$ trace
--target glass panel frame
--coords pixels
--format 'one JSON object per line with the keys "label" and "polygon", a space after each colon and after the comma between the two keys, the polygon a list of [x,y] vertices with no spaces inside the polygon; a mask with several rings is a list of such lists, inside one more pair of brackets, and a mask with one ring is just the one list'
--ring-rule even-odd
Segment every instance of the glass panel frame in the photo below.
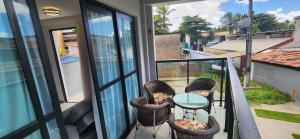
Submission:
{"label": "glass panel frame", "polygon": [[36,120],[35,114],[30,96],[29,95],[26,78],[24,76],[24,70],[21,64],[21,59],[18,52],[16,45],[15,37],[13,34],[12,29],[10,24],[5,6],[3,0],[0,0],[0,19],[0,33],[1,31],[0,40],[0,86],[0,108],[1,112],[0,117],[0,138],[1,138],[10,133],[27,125]]}
{"label": "glass panel frame", "polygon": [[[97,100],[97,104],[99,112],[101,128],[102,130],[103,138],[109,138],[114,137],[121,138],[125,138],[128,133],[133,126],[130,121],[129,114],[130,109],[128,109],[128,103],[126,95],[127,95],[126,85],[125,81],[127,77],[133,74],[137,74],[138,90],[138,94],[140,95],[139,73],[137,64],[136,43],[132,40],[132,47],[133,51],[131,55],[134,59],[132,62],[135,68],[129,72],[125,73],[122,56],[122,50],[118,28],[117,19],[117,13],[122,13],[115,9],[96,1],[81,1],[82,13],[83,19],[86,35],[88,47],[89,55],[91,62],[92,72],[94,84],[95,95]],[[89,23],[88,12],[92,10],[99,12],[104,9],[112,13],[112,18],[113,22],[112,23],[114,31],[116,44],[116,48],[120,77],[110,82],[103,85],[100,85],[99,81],[98,74],[97,64],[94,58],[94,50],[92,46],[94,45],[92,38],[90,25]],[[109,99],[109,97],[102,96],[105,94],[105,96],[114,95],[114,92],[108,92],[106,95],[103,91],[107,89],[115,86],[116,84],[120,84],[120,90],[118,95],[120,95],[118,98],[124,102],[119,103],[123,110],[122,114],[125,118],[125,130],[121,131],[117,135],[115,131],[111,131],[113,128],[103,128],[108,126],[115,126],[111,122],[106,120],[108,116],[105,116],[107,110],[102,108],[106,107],[103,102],[103,98]],[[131,28],[133,33],[132,32],[132,37],[135,36],[134,28]],[[134,17],[130,16],[132,19]]]}
{"label": "glass panel frame", "polygon": [[[2,137],[0,138],[24,138],[38,130],[41,134],[41,138],[48,138],[49,136],[46,125],[46,120],[48,119],[57,118],[58,125],[63,137],[67,139],[67,135],[65,129],[62,125],[62,116],[61,111],[59,105],[58,99],[55,88],[52,74],[51,69],[45,68],[47,67],[51,67],[46,48],[45,49],[45,44],[39,22],[37,9],[34,0],[25,0],[21,1],[26,5],[22,10],[19,6],[18,0],[4,0],[4,6],[7,12],[9,24],[12,26],[12,31],[16,45],[16,49],[20,58],[20,64],[24,71],[24,75],[28,90],[29,95],[28,100],[31,99],[31,101],[36,119],[20,128],[10,132]],[[30,17],[32,21],[29,24],[31,30],[36,33],[36,40],[37,52],[41,56],[39,65],[43,66],[44,73],[38,75],[44,76],[45,83],[44,85],[49,87],[46,91],[53,92],[49,96],[50,103],[46,104],[51,106],[54,109],[46,115],[44,115],[42,106],[41,101],[43,101],[39,99],[40,94],[38,92],[38,84],[35,80],[36,76],[32,68],[37,63],[31,61],[30,53],[27,53],[26,45],[28,45],[24,43],[29,43],[23,41],[26,35],[22,34],[22,29],[21,27],[23,22],[19,22],[18,18],[18,14],[26,14],[27,18]],[[12,104],[17,102],[11,101]],[[24,13],[19,12],[23,10]],[[5,28],[9,28],[6,25]]]}

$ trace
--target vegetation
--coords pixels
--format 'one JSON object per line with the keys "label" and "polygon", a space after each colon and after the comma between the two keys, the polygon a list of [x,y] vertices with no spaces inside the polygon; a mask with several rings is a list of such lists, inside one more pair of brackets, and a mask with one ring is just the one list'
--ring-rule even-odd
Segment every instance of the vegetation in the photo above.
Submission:
{"label": "vegetation", "polygon": [[[295,28],[295,23],[287,20],[283,22],[279,22],[275,16],[276,15],[265,13],[258,13],[253,15],[253,31],[254,33],[259,32],[274,31],[278,30],[293,29]],[[224,28],[232,35],[234,31],[238,32],[239,33],[245,33],[244,29],[240,27],[239,27],[237,23],[244,18],[247,18],[247,15],[241,15],[240,13],[234,14],[230,12],[229,12],[225,14],[220,20],[222,26],[221,27],[219,30],[223,30]]]}
{"label": "vegetation", "polygon": [[[221,79],[221,75],[217,74],[218,73],[208,72],[203,72],[194,76],[197,76],[195,77],[202,78],[210,78],[216,80],[218,83],[218,88],[217,89],[219,93],[220,91],[220,87]],[[224,90],[225,88],[225,81],[224,79],[223,88]]]}
{"label": "vegetation", "polygon": [[[208,38],[203,36],[202,33],[205,32],[210,32],[212,29],[208,26],[212,24],[208,22],[204,19],[195,15],[197,16],[184,16],[183,18],[183,22],[180,24],[179,31],[184,34],[188,35],[191,39],[191,44],[197,43],[197,41],[201,40],[206,42],[209,40],[207,40]],[[213,35],[212,33],[208,33],[211,34],[207,36]],[[212,38],[214,37],[209,37]]]}
{"label": "vegetation", "polygon": [[229,34],[232,35],[233,35],[233,31],[238,29],[238,27],[237,22],[241,20],[242,19],[242,15],[239,13],[235,14],[235,15],[231,12],[227,12],[221,19],[220,21],[223,27],[225,27],[225,30],[226,28],[228,32],[229,30]]}
{"label": "vegetation", "polygon": [[156,9],[157,15],[156,13],[153,17],[154,24],[154,28],[155,34],[161,33],[165,33],[169,32],[169,26],[173,25],[167,22],[169,22],[169,18],[167,16],[173,11],[175,10],[173,9],[169,10],[168,6],[160,6],[156,7]]}
{"label": "vegetation", "polygon": [[267,118],[272,119],[285,121],[297,123],[300,123],[300,114],[295,114],[283,112],[272,111],[270,110],[259,109],[255,109],[256,115],[259,117]]}
{"label": "vegetation", "polygon": [[257,81],[251,81],[249,89],[245,90],[245,95],[247,100],[250,105],[269,104],[273,105],[276,104],[283,104],[288,102],[291,100],[290,96],[286,93],[279,91],[281,90],[276,89],[269,85],[264,83],[261,83]]}
{"label": "vegetation", "polygon": [[296,139],[300,139],[300,134],[292,134],[293,138]]}

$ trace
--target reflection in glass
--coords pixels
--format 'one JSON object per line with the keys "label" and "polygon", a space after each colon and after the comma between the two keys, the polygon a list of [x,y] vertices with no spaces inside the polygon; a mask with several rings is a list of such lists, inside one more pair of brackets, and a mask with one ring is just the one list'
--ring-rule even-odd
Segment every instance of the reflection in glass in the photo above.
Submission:
{"label": "reflection in glass", "polygon": [[42,139],[41,135],[40,130],[38,130],[29,135],[24,138],[25,139]]}
{"label": "reflection in glass", "polygon": [[129,114],[130,122],[130,124],[133,124],[135,120],[135,112],[133,108],[130,104],[130,101],[139,96],[139,91],[138,84],[137,75],[136,73],[126,78],[125,82],[126,84],[126,90],[128,102],[127,102]]}
{"label": "reflection in glass", "polygon": [[46,123],[48,130],[48,134],[49,132],[50,139],[60,139],[61,138],[60,135],[59,130],[56,120],[57,119],[54,119],[50,120],[50,121]]}
{"label": "reflection in glass", "polygon": [[0,0],[0,138],[26,125],[35,120],[35,117],[32,105],[27,88],[24,76],[24,72],[21,65],[19,55],[16,46],[14,38],[4,5],[3,0]]}
{"label": "reflection in glass", "polygon": [[99,86],[101,86],[114,80],[118,78],[119,76],[119,66],[118,62],[117,55],[115,40],[115,36],[112,17],[112,13],[109,11],[103,9],[96,12],[92,11],[87,11],[87,13],[90,35],[90,39],[91,39],[94,56],[95,64],[96,64],[97,76],[99,84]]}
{"label": "reflection in glass", "polygon": [[123,102],[122,88],[120,82],[117,82],[117,83],[108,88],[101,92],[100,93],[103,111],[107,133],[109,139],[113,139],[120,138],[121,134],[125,131],[126,127],[125,114]]}
{"label": "reflection in glass", "polygon": [[39,95],[40,103],[41,101],[43,111],[45,115],[53,111],[52,105],[48,89],[48,87],[46,82],[45,75],[39,52],[38,44],[36,36],[34,27],[33,26],[32,20],[28,6],[26,0],[14,0],[13,3],[17,15],[17,19],[19,24],[23,39],[30,62],[32,70],[34,76],[35,84],[36,84]]}
{"label": "reflection in glass", "polygon": [[120,40],[120,45],[122,52],[122,57],[124,68],[124,73],[125,75],[132,71],[133,71],[137,68],[135,67],[134,50],[133,31],[132,26],[133,28],[133,22],[132,18],[126,15],[119,13],[117,13],[117,21]]}

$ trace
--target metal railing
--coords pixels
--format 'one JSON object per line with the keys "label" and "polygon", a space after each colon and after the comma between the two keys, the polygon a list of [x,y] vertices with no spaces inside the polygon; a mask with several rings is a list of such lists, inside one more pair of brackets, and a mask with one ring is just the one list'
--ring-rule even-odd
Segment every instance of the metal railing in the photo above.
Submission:
{"label": "metal railing", "polygon": [[[199,73],[211,72],[215,73],[220,76],[220,82],[219,80],[220,90],[219,88],[220,94],[219,98],[220,106],[222,106],[223,99],[223,95],[225,95],[225,107],[226,111],[225,120],[225,127],[224,131],[228,133],[228,139],[238,138],[245,139],[259,139],[261,138],[257,127],[248,104],[236,70],[233,62],[232,58],[212,58],[208,59],[198,59],[176,60],[164,60],[156,61],[156,71],[157,79],[162,80],[164,75],[161,74],[169,74],[169,76],[173,76],[172,71],[179,67],[180,70],[175,72],[176,76],[178,75],[186,79],[186,84],[190,83],[190,78],[193,74],[191,69],[195,64],[199,64]],[[178,71],[185,73],[176,73]],[[178,66],[173,66],[177,64]],[[225,92],[223,91],[225,88]]]}
{"label": "metal railing", "polygon": [[225,129],[228,133],[228,138],[230,139],[234,138],[249,139],[260,139],[261,137],[257,127],[251,111],[246,99],[242,86],[232,60],[233,59],[229,58],[227,60],[228,71],[227,69],[226,73],[225,106],[226,110],[225,123]]}

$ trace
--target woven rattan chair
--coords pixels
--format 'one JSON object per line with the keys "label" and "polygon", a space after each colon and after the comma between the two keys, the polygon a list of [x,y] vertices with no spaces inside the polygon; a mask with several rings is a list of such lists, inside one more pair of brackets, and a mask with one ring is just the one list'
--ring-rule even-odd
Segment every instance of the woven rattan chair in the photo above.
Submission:
{"label": "woven rattan chair", "polygon": [[209,102],[209,105],[203,110],[206,110],[210,115],[211,111],[211,106],[213,105],[214,107],[214,93],[217,88],[217,82],[214,80],[207,78],[199,78],[193,81],[185,88],[185,92],[192,92],[196,90],[209,90],[209,92],[208,96],[206,96]]}
{"label": "woven rattan chair", "polygon": [[[168,120],[170,113],[171,115],[171,110],[169,102],[165,102],[165,103],[159,105],[153,104],[147,104],[147,99],[144,97],[140,97],[131,101],[130,104],[135,108],[136,112],[136,117],[138,121],[136,124],[136,129],[138,130],[139,123],[144,126],[152,126],[153,128],[153,138],[155,138],[157,132],[161,125]],[[157,130],[155,130],[156,125],[157,126],[159,126]]]}
{"label": "woven rattan chair", "polygon": [[181,127],[175,124],[175,118],[174,114],[171,114],[168,121],[169,124],[172,129],[172,138],[175,138],[174,130],[176,132],[177,138],[178,139],[213,139],[213,136],[220,131],[220,129],[219,125],[216,120],[213,116],[209,116],[208,121],[208,128],[203,130],[196,131],[188,129],[181,128]]}
{"label": "woven rattan chair", "polygon": [[[146,91],[147,96],[149,100],[148,99],[149,103],[155,104],[154,99],[153,94],[157,92],[160,92],[165,93],[165,94],[173,97],[175,94],[175,92],[173,88],[166,83],[162,81],[156,80],[152,80],[154,81],[148,81],[148,82],[144,84],[144,88]],[[175,106],[171,98],[169,101],[169,102],[172,108]]]}

